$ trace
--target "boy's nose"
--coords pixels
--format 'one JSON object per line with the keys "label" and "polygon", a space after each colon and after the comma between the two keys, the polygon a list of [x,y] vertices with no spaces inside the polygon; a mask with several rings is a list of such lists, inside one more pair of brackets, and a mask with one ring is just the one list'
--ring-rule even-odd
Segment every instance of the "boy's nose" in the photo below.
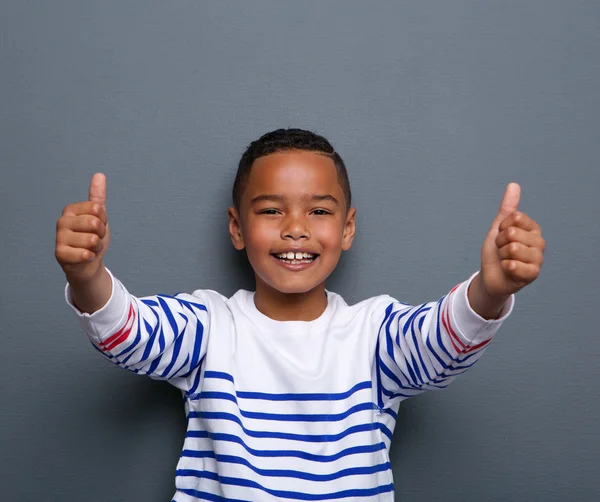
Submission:
{"label": "boy's nose", "polygon": [[282,228],[281,237],[284,239],[291,239],[295,240],[306,239],[310,238],[310,232],[308,227],[302,219],[298,218],[290,218],[284,223],[286,223]]}

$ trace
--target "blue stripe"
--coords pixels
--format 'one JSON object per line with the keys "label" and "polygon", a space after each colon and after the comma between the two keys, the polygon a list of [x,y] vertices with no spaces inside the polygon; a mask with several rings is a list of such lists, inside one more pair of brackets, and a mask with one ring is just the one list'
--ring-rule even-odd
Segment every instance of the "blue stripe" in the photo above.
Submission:
{"label": "blue stripe", "polygon": [[[275,401],[327,401],[342,400],[349,397],[359,390],[372,388],[372,384],[369,380],[358,383],[350,389],[344,392],[334,393],[273,393],[242,391],[236,391],[237,398],[266,400]],[[235,383],[233,376],[224,372],[206,370],[204,374],[204,378],[220,379],[229,381]]]}
{"label": "blue stripe", "polygon": [[[302,479],[315,482],[323,482],[335,480],[348,476],[365,475],[373,474],[379,472],[390,470],[391,466],[389,462],[371,466],[349,468],[328,474],[315,474],[294,470],[263,469],[258,468],[251,464],[247,459],[237,456],[216,454],[215,457],[218,462],[231,463],[245,466],[261,476],[272,477],[284,477]],[[176,476],[183,476],[202,477],[202,471],[193,469],[181,469],[176,471]]]}
{"label": "blue stripe", "polygon": [[151,363],[149,367],[145,372],[145,373],[149,374],[153,374],[156,370],[161,361],[162,357],[162,353],[155,357],[155,358]]}
{"label": "blue stripe", "polygon": [[[420,391],[420,386],[415,385],[411,385],[408,380],[409,380],[404,373],[400,367],[395,367],[398,371],[407,381],[406,383],[402,383],[399,377],[381,360],[380,362],[381,368],[382,373],[392,380],[400,389]],[[410,397],[414,394],[410,394],[405,397]]]}
{"label": "blue stripe", "polygon": [[[443,297],[437,302],[436,311],[436,333],[437,339],[439,346],[445,353],[450,360],[453,360],[451,355],[444,346],[441,339],[441,332],[440,328],[441,322],[440,318],[441,310],[441,306],[442,302],[445,297]],[[426,339],[426,345],[429,349],[430,353],[434,356],[440,365],[444,370],[447,369],[448,365],[440,356],[434,348],[431,342],[434,337],[428,336]],[[437,374],[439,375],[443,374],[443,370]]]}
{"label": "blue stripe", "polygon": [[377,383],[377,394],[379,410],[381,410],[384,406],[383,395],[383,385],[381,379],[381,369],[380,367],[382,363],[381,354],[380,341],[381,343],[381,333],[384,328],[388,319],[392,315],[394,304],[393,302],[388,305],[385,311],[384,318],[379,328],[378,332],[376,345],[375,350],[376,375]]}
{"label": "blue stripe", "polygon": [[173,367],[176,362],[179,355],[184,338],[184,334],[189,322],[188,318],[184,314],[178,313],[185,321],[185,323],[181,330],[174,331],[175,339],[174,343],[172,346],[172,353],[171,360],[169,364],[160,376],[162,378],[166,378],[169,374]]}
{"label": "blue stripe", "polygon": [[[450,360],[450,364],[451,363],[454,358],[444,344],[441,334],[441,326],[443,325],[441,321],[442,303],[445,297],[444,297],[438,301],[437,314],[437,318],[436,333],[437,337],[438,345],[446,354]],[[449,364],[443,364],[447,368]]]}
{"label": "blue stripe", "polygon": [[[335,442],[355,433],[366,432],[372,430],[379,430],[391,440],[392,438],[392,433],[385,424],[378,422],[357,425],[350,427],[339,433],[319,435],[289,433],[268,431],[256,431],[245,428],[240,418],[233,414],[218,412],[202,412],[202,418],[211,419],[219,419],[231,421],[237,423],[248,437],[261,438],[280,439],[307,442]],[[186,437],[208,437],[207,431],[196,431],[192,430],[187,432]]]}
{"label": "blue stripe", "polygon": [[394,346],[390,331],[390,327],[392,322],[394,318],[398,313],[397,311],[393,311],[389,316],[387,321],[385,325],[385,330],[386,338],[385,336],[386,344],[386,349],[388,354],[391,359],[395,361],[394,352]]}
{"label": "blue stripe", "polygon": [[[213,480],[225,485],[233,485],[254,488],[258,489],[276,497],[288,499],[305,500],[328,500],[355,497],[367,497],[389,492],[393,490],[393,484],[384,485],[373,488],[363,489],[353,489],[330,493],[320,494],[314,494],[291,491],[269,489],[254,481],[231,477],[221,476],[219,474],[207,471],[203,471],[200,477]],[[195,496],[197,490],[183,489],[182,492]]]}
{"label": "blue stripe", "polygon": [[[258,412],[245,411],[238,407],[240,414],[245,417],[254,419],[278,421],[322,422],[330,422],[339,421],[344,419],[355,413],[367,410],[373,410],[375,405],[371,402],[365,402],[353,406],[349,409],[341,413],[331,414],[281,414]],[[223,392],[216,392],[206,391],[200,393],[200,399],[222,399],[231,401],[237,404],[236,397],[231,394]],[[189,413],[190,418],[195,418],[200,412],[193,411]]]}
{"label": "blue stripe", "polygon": [[[118,354],[115,357],[119,359],[126,354],[134,349],[138,344],[141,338],[140,323],[140,319],[141,317],[138,312],[137,316],[136,314],[137,320],[137,331],[136,336],[134,340],[131,344]],[[125,362],[127,361],[122,361]]]}
{"label": "blue stripe", "polygon": [[384,414],[385,413],[391,416],[396,420],[397,420],[397,414],[393,409],[389,408],[388,408],[384,410]]}
{"label": "blue stripe", "polygon": [[378,331],[376,345],[375,350],[375,354],[377,395],[378,403],[379,410],[383,409],[384,403],[382,393],[383,386],[381,380],[381,370],[380,366],[382,362],[381,359],[381,347],[380,349],[381,334],[382,330],[386,324],[388,318],[391,314],[393,309],[394,304],[392,301],[386,308],[384,318],[380,326]]}
{"label": "blue stripe", "polygon": [[[337,453],[328,455],[318,454],[314,454],[299,450],[259,450],[248,447],[241,438],[231,434],[219,433],[208,433],[209,438],[223,441],[227,441],[239,444],[249,453],[256,457],[269,458],[277,458],[286,457],[301,458],[307,460],[326,463],[335,461],[345,456],[368,453],[372,453],[385,450],[387,446],[382,442],[368,445],[356,446],[344,449]],[[197,450],[183,449],[181,457],[200,458],[215,458],[215,452],[211,450],[201,451]]]}
{"label": "blue stripe", "polygon": [[204,373],[204,377],[207,378],[211,378],[227,380],[233,383],[234,381],[233,376],[230,375],[224,372],[206,370]]}
{"label": "blue stripe", "polygon": [[178,297],[182,293],[178,293],[173,296],[165,295],[161,294],[160,297],[175,299],[180,305],[184,306],[190,310],[190,311],[194,312],[191,307],[194,307],[198,309],[203,311],[208,312],[207,307],[203,304],[198,303],[183,299]]}
{"label": "blue stripe", "polygon": [[[157,296],[162,311],[166,317],[170,326],[175,337],[178,333],[179,332],[177,324],[175,319],[167,303],[159,296]],[[159,339],[162,343],[160,347],[162,353],[164,349],[164,340],[163,331],[161,328],[161,335]]]}
{"label": "blue stripe", "polygon": [[420,363],[421,366],[425,374],[426,380],[427,382],[431,382],[432,378],[423,359],[421,352],[420,347],[422,343],[422,338],[423,337],[419,336],[417,340],[417,330],[420,335],[422,334],[422,328],[424,321],[427,312],[431,310],[431,306],[427,308],[425,308],[420,312],[425,315],[419,316],[418,322],[418,326],[416,330],[415,329],[414,322],[411,326],[411,332],[413,340]]}
{"label": "blue stripe", "polygon": [[[159,317],[156,311],[151,308],[151,312],[152,312],[156,319],[156,323],[153,328],[149,323],[145,322],[146,327],[148,332],[148,339],[145,345],[144,351],[142,356],[140,362],[147,360],[151,352],[157,336],[159,331],[160,323]],[[143,303],[148,304],[147,301],[142,301]],[[139,309],[140,314],[141,316],[141,309]]]}
{"label": "blue stripe", "polygon": [[[183,493],[187,495],[190,495],[200,500],[206,500],[216,502],[249,502],[251,501],[240,499],[235,499],[228,497],[222,497],[222,496],[202,491],[190,489],[180,489],[177,493]],[[178,502],[174,500],[170,502]]]}
{"label": "blue stripe", "polygon": [[[180,374],[186,367],[189,361],[189,354],[188,354],[182,365],[174,372],[173,377],[176,377],[180,375]],[[185,375],[181,375],[181,377],[185,377]]]}
{"label": "blue stripe", "polygon": [[483,347],[475,351],[471,352],[464,357],[460,358],[457,358],[455,362],[462,363],[472,358],[476,358],[475,359],[470,365],[476,364],[475,363],[480,356],[480,352],[484,349],[488,347],[486,346]]}
{"label": "blue stripe", "polygon": [[[390,331],[390,325],[394,318],[393,314],[386,326],[386,336],[388,352],[389,356],[400,370],[400,364],[396,361],[393,348],[394,344],[392,335]],[[400,334],[400,325],[398,325],[397,338],[396,343],[406,363],[406,368],[409,372],[408,381],[413,385],[416,381],[416,376],[411,367],[409,363],[407,355],[400,349],[400,342],[399,338]]]}
{"label": "blue stripe", "polygon": [[198,388],[200,384],[202,373],[201,371],[197,371],[195,377],[194,376],[194,381],[192,385],[188,391],[185,393],[186,397],[189,397],[190,394],[194,394]]}
{"label": "blue stripe", "polygon": [[380,356],[380,340],[378,335],[375,349],[376,353],[375,361],[376,367],[376,378],[378,406],[381,411],[384,405],[382,395],[382,388],[383,388],[381,380],[380,363],[381,365]]}
{"label": "blue stripe", "polygon": [[[473,366],[477,362],[478,358],[477,357],[474,361],[469,364],[464,365],[460,364],[453,367],[452,369],[467,369]],[[464,358],[466,359],[460,359],[456,361],[459,363],[461,363],[468,359],[468,358]],[[473,352],[475,353],[470,354],[469,358],[479,353],[477,352]]]}
{"label": "blue stripe", "polygon": [[285,393],[279,394],[256,392],[236,391],[237,398],[258,399],[274,401],[330,401],[346,399],[358,391],[364,389],[370,389],[373,384],[369,381],[365,381],[357,384],[347,391],[338,393]]}
{"label": "blue stripe", "polygon": [[419,391],[414,394],[408,395],[398,392],[394,392],[384,387],[382,387],[382,391],[384,395],[388,397],[387,403],[385,404],[389,404],[389,401],[396,398],[401,396],[402,400],[418,395]]}
{"label": "blue stripe", "polygon": [[191,365],[191,370],[195,369],[200,362],[201,358],[200,357],[204,331],[204,327],[201,321],[197,317],[196,324],[196,329]]}
{"label": "blue stripe", "polygon": [[[431,309],[427,304],[423,304],[422,306],[418,308],[410,318],[408,322],[408,326],[413,336],[413,340],[415,344],[415,349],[420,360],[422,365],[423,363],[419,350],[419,343],[416,339],[414,324],[418,317],[422,312],[426,312]],[[419,365],[415,359],[412,351],[410,352],[411,360],[414,370],[417,379],[420,385],[424,384],[425,382],[419,370]],[[405,338],[408,330],[403,331]]]}

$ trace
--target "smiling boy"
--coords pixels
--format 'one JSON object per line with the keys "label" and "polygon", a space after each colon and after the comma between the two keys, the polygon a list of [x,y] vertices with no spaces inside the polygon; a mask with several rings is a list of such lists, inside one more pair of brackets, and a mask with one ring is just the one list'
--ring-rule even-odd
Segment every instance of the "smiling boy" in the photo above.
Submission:
{"label": "smiling boy", "polygon": [[241,159],[233,191],[234,205],[228,209],[230,238],[236,250],[245,249],[256,278],[256,292],[240,290],[229,299],[211,290],[198,290],[190,294],[136,298],[102,264],[110,239],[106,210],[106,179],[97,173],[92,180],[89,200],[67,206],[57,224],[56,256],[67,276],[66,296],[93,344],[116,364],[134,372],[169,381],[183,392],[189,427],[176,473],[176,501],[209,500],[393,500],[393,479],[388,453],[400,401],[426,390],[442,388],[474,364],[513,307],[513,294],[538,277],[545,246],[538,224],[517,209],[520,193],[518,185],[509,184],[499,211],[482,245],[480,271],[437,301],[411,307],[383,294],[349,307],[340,296],[324,288],[342,253],[351,248],[356,226],[346,168],[327,140],[308,131],[292,129],[272,131],[251,144]]}
{"label": "smiling boy", "polygon": [[309,321],[318,317],[326,308],[325,281],[335,268],[342,252],[350,248],[355,233],[355,209],[349,207],[350,195],[345,195],[339,179],[348,187],[347,177],[339,174],[330,156],[312,151],[288,150],[257,158],[237,179],[237,184],[234,188],[234,207],[229,208],[230,235],[236,250],[245,249],[256,278],[256,290],[254,301],[258,310],[273,319],[282,321],[295,320]]}

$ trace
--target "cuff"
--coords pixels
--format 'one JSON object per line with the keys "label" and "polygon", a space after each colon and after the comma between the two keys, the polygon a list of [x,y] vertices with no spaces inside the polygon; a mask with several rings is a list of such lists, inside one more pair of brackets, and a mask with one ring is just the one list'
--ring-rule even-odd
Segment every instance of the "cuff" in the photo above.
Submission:
{"label": "cuff", "polygon": [[73,301],[71,289],[68,283],[65,288],[65,300],[75,313],[81,326],[87,334],[95,337],[100,341],[107,336],[113,333],[121,326],[125,323],[130,305],[130,295],[120,281],[113,276],[109,269],[106,269],[111,278],[112,284],[111,296],[107,302],[102,308],[91,314],[81,312],[75,305]]}
{"label": "cuff", "polygon": [[470,345],[474,345],[491,339],[495,334],[505,319],[509,316],[513,309],[514,305],[514,295],[511,295],[504,305],[501,311],[498,319],[486,320],[474,311],[469,303],[467,294],[469,286],[474,278],[479,272],[476,272],[466,281],[459,285],[457,289],[450,296],[450,303],[449,308],[452,324],[463,341]]}

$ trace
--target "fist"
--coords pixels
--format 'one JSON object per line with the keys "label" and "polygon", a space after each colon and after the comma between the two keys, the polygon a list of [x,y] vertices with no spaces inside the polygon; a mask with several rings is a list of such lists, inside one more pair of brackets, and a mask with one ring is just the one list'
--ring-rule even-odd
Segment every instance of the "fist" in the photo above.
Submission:
{"label": "fist", "polygon": [[66,275],[69,282],[80,282],[89,280],[97,274],[103,267],[103,257],[108,248],[110,237],[106,211],[106,177],[102,174],[97,172],[92,178],[89,191],[89,200],[72,204],[65,207],[61,216],[57,222],[55,256]]}
{"label": "fist", "polygon": [[483,284],[487,293],[494,297],[508,296],[518,291],[535,280],[539,275],[542,264],[546,243],[542,236],[541,228],[534,220],[524,213],[517,211],[521,192],[519,184],[511,183],[506,190],[498,213],[484,241],[481,253],[481,273]]}

